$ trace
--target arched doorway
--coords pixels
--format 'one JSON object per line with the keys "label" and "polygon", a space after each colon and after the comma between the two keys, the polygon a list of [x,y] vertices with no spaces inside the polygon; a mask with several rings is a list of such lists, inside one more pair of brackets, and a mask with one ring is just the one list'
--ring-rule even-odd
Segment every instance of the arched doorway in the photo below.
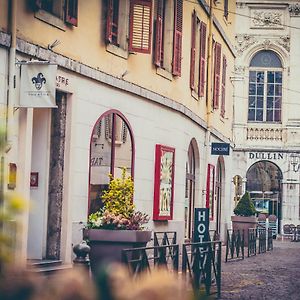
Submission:
{"label": "arched doorway", "polygon": [[282,188],[281,183],[283,177],[280,168],[275,164],[269,161],[260,161],[253,164],[248,170],[246,175],[247,181],[246,186],[246,190],[250,192],[251,198],[255,204],[256,210],[267,215],[271,215],[272,214],[277,216],[279,224],[278,223],[278,228],[280,228],[281,210],[281,192]]}
{"label": "arched doorway", "polygon": [[199,151],[197,143],[194,137],[190,142],[187,154],[186,166],[185,197],[184,209],[185,237],[187,239],[192,239],[193,235],[193,226],[194,214],[195,202],[199,194],[199,187],[197,178],[199,178]]}
{"label": "arched doorway", "polygon": [[222,207],[223,188],[223,180],[225,177],[225,173],[224,175],[225,170],[224,165],[224,160],[222,156],[221,155],[218,159],[217,163],[216,172],[216,181],[215,186],[216,202],[217,206],[216,217],[216,230],[219,235],[221,232],[221,221],[222,213],[221,215]]}
{"label": "arched doorway", "polygon": [[89,214],[99,210],[102,206],[101,194],[108,188],[109,180],[108,174],[112,174],[115,178],[121,176],[122,168],[126,168],[127,174],[133,177],[134,173],[134,142],[131,128],[128,121],[126,119],[119,111],[111,110],[102,115],[97,121],[92,132],[90,144],[90,161],[89,184]]}

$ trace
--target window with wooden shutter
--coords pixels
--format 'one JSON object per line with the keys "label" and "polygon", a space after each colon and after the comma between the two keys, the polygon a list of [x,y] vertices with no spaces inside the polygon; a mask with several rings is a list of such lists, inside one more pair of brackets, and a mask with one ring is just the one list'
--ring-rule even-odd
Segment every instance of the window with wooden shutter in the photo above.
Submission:
{"label": "window with wooden shutter", "polygon": [[118,28],[119,8],[119,0],[107,0],[107,8],[106,27],[106,41],[111,44],[118,45]]}
{"label": "window with wooden shutter", "polygon": [[77,27],[78,25],[78,0],[67,0],[65,6],[65,22],[72,25]]}
{"label": "window with wooden shutter", "polygon": [[225,115],[225,94],[226,78],[226,74],[227,62],[226,57],[227,56],[223,55],[222,70],[222,82],[221,99],[221,116],[224,117]]}
{"label": "window with wooden shutter", "polygon": [[206,24],[203,22],[201,22],[200,29],[200,53],[199,80],[199,90],[198,92],[199,96],[204,96],[205,88],[205,84],[206,74],[205,69],[206,71]]}
{"label": "window with wooden shutter", "polygon": [[155,39],[154,60],[154,64],[159,67],[163,67],[163,43],[164,43],[163,39],[164,35],[163,36],[165,17],[164,19],[165,11],[165,0],[158,0],[157,3],[157,11],[156,26]]}
{"label": "window with wooden shutter", "polygon": [[220,86],[220,79],[221,59],[221,44],[220,44],[216,42],[214,48],[214,83],[213,102],[213,108],[216,109],[219,107]]}
{"label": "window with wooden shutter", "polygon": [[131,0],[130,5],[130,35],[129,50],[142,53],[150,53],[151,43],[151,29],[152,7],[152,0]]}
{"label": "window with wooden shutter", "polygon": [[196,37],[197,19],[196,12],[194,9],[192,16],[192,24],[191,47],[191,51],[190,70],[190,87],[193,91],[195,87],[195,66],[196,48]]}
{"label": "window with wooden shutter", "polygon": [[228,3],[229,5],[228,0],[224,0],[224,16],[226,19],[227,21],[229,12],[228,9]]}
{"label": "window with wooden shutter", "polygon": [[173,75],[181,76],[181,62],[182,42],[182,36],[183,16],[183,0],[175,0],[174,22],[174,31],[173,52],[172,71]]}

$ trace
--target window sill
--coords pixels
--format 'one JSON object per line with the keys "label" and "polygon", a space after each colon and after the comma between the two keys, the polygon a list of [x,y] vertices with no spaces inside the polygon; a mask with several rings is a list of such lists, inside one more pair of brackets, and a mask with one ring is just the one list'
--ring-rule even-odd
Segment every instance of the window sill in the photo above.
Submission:
{"label": "window sill", "polygon": [[55,16],[48,12],[43,10],[40,10],[35,13],[35,18],[36,18],[57,28],[63,31],[66,31],[66,27],[67,28],[63,20],[56,16]]}
{"label": "window sill", "polygon": [[173,75],[169,72],[164,69],[158,67],[156,70],[156,74],[157,74],[169,80],[169,81],[173,81]]}
{"label": "window sill", "polygon": [[129,52],[115,45],[111,44],[107,44],[106,49],[108,52],[113,54],[124,59],[128,59],[129,54],[127,53]]}

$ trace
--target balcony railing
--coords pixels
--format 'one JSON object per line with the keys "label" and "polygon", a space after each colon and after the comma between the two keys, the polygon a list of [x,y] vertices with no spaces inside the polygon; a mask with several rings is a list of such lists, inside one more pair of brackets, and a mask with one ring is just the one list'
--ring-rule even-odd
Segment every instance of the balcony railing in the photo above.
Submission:
{"label": "balcony railing", "polygon": [[247,130],[247,140],[263,140],[278,141],[282,141],[283,139],[283,129],[281,128],[264,128],[252,127],[248,127]]}

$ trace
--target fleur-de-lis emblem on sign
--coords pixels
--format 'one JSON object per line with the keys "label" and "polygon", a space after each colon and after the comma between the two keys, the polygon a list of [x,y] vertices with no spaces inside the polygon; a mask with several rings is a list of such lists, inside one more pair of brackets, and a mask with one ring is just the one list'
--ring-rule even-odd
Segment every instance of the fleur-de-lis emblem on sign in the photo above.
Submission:
{"label": "fleur-de-lis emblem on sign", "polygon": [[43,74],[42,73],[38,73],[38,75],[37,76],[32,78],[32,83],[35,84],[36,89],[39,90],[42,88],[43,83],[46,83],[46,80]]}

